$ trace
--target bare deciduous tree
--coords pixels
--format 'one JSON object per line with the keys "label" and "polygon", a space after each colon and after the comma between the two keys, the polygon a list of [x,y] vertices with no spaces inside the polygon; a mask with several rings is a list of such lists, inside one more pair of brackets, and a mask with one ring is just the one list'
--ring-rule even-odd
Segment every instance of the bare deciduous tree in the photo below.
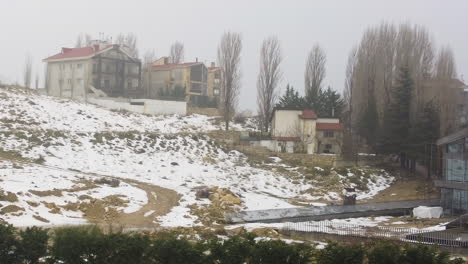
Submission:
{"label": "bare deciduous tree", "polygon": [[325,65],[326,61],[326,56],[324,51],[317,43],[309,53],[306,64],[305,77],[305,92],[307,97],[311,96],[313,97],[317,96],[321,88],[323,80],[324,80],[326,73]]}
{"label": "bare deciduous tree", "polygon": [[24,65],[23,74],[23,82],[25,87],[27,88],[31,88],[32,80],[32,59],[31,55],[27,54],[26,57]]}
{"label": "bare deciduous tree", "polygon": [[38,90],[39,88],[39,75],[40,74],[36,73],[35,80],[35,89]]}
{"label": "bare deciduous tree", "polygon": [[151,93],[152,74],[151,67],[153,62],[155,61],[156,57],[154,50],[149,50],[151,51],[146,51],[143,57],[143,75],[144,73],[143,80],[143,85],[146,92],[146,97],[147,95],[150,99]]}
{"label": "bare deciduous tree", "polygon": [[138,58],[139,54],[137,46],[137,38],[135,34],[131,33],[123,34],[121,33],[116,36],[114,43],[116,44],[123,45],[129,54],[131,56],[134,58]]}
{"label": "bare deciduous tree", "polygon": [[282,57],[280,43],[277,37],[269,37],[263,41],[260,57],[260,70],[257,81],[257,96],[258,112],[261,118],[262,130],[268,131],[269,125],[275,102],[276,102],[278,93],[278,85],[282,76],[280,68]]}
{"label": "bare deciduous tree", "polygon": [[346,69],[345,84],[344,91],[343,95],[345,103],[345,110],[349,112],[351,116],[352,108],[351,102],[352,98],[353,86],[354,82],[353,77],[354,79],[354,73],[356,65],[356,61],[357,51],[356,47],[351,50],[351,51],[348,56],[348,59]]}
{"label": "bare deciduous tree", "polygon": [[242,39],[240,33],[232,32],[224,32],[217,50],[217,59],[221,74],[221,103],[220,107],[224,118],[226,131],[228,130],[230,121],[234,115],[237,106],[240,89],[240,81],[241,75],[240,66],[242,46]]}
{"label": "bare deciduous tree", "polygon": [[91,35],[87,34],[79,34],[76,40],[75,47],[76,48],[87,47],[91,46],[92,42],[92,38]]}
{"label": "bare deciduous tree", "polygon": [[442,47],[439,52],[437,58],[435,65],[435,78],[440,79],[449,79],[456,78],[457,74],[455,62],[455,60],[452,49],[451,48],[447,46],[448,47]]}
{"label": "bare deciduous tree", "polygon": [[184,44],[178,41],[177,41],[171,45],[170,52],[170,57],[171,63],[182,63],[184,60]]}

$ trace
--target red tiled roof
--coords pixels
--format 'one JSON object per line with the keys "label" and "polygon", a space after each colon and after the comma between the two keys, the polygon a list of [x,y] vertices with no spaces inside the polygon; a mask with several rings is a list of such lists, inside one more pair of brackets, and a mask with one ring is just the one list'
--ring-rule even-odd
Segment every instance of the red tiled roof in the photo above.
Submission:
{"label": "red tiled roof", "polygon": [[342,124],[340,123],[317,123],[316,125],[316,129],[319,130],[343,130],[344,128]]}
{"label": "red tiled roof", "polygon": [[[85,47],[81,48],[62,48],[62,52],[44,59],[45,60],[55,60],[73,58],[86,57],[91,56],[95,54],[100,50],[95,50],[95,48],[93,47]],[[108,48],[110,46],[107,46],[102,49],[101,50]]]}
{"label": "red tiled roof", "polygon": [[164,70],[176,68],[180,68],[189,67],[194,65],[201,64],[201,62],[188,62],[186,63],[179,63],[177,64],[173,63],[157,65],[152,65],[152,69],[157,70]]}
{"label": "red tiled roof", "polygon": [[312,110],[308,109],[304,109],[301,115],[300,116],[301,119],[317,119],[317,117],[316,113]]}
{"label": "red tiled roof", "polygon": [[300,141],[302,140],[298,137],[273,137],[274,140],[283,141]]}

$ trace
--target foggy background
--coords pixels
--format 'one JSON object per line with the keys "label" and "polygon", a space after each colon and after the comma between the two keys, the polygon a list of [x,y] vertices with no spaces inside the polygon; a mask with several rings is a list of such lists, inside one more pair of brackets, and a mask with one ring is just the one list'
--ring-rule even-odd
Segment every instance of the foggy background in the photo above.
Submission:
{"label": "foggy background", "polygon": [[78,1],[40,0],[1,1],[0,29],[2,33],[0,55],[0,81],[21,83],[25,56],[29,53],[33,58],[33,79],[38,70],[42,86],[44,73],[42,59],[59,52],[62,47],[73,47],[79,33],[89,33],[96,39],[102,31],[107,36],[115,37],[119,33],[136,33],[140,57],[145,51],[153,49],[158,57],[169,55],[170,45],[177,40],[185,44],[185,61],[195,61],[195,57],[208,64],[216,59],[216,49],[223,32],[228,30],[241,32],[243,39],[242,66],[242,84],[239,109],[256,110],[256,81],[259,65],[259,50],[263,39],[274,34],[280,39],[284,58],[281,68],[284,76],[280,86],[283,91],[287,82],[303,93],[305,64],[307,55],[314,43],[319,43],[327,55],[327,74],[324,84],[342,92],[347,58],[350,49],[360,40],[365,29],[385,21],[394,23],[407,22],[426,26],[434,38],[436,46],[447,44],[454,50],[458,73],[465,81],[468,77],[468,2],[461,0],[441,1],[437,0],[387,1],[365,0],[341,1],[297,1],[249,0],[227,1],[206,0],[190,1],[162,1],[84,0]]}

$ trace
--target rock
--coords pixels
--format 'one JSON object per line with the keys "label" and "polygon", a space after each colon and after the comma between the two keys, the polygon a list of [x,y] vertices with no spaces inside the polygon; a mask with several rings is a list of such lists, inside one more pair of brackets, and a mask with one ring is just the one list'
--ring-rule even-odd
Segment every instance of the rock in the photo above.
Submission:
{"label": "rock", "polygon": [[173,166],[178,166],[180,165],[176,162],[171,162],[170,164]]}
{"label": "rock", "polygon": [[197,190],[196,194],[196,198],[199,199],[206,199],[210,197],[211,191],[209,188],[203,188],[198,190]]}

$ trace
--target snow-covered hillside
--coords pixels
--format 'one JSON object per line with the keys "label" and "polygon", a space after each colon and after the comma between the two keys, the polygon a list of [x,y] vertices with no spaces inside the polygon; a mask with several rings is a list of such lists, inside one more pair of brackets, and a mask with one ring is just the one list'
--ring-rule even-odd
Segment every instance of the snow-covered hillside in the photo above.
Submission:
{"label": "snow-covered hillside", "polygon": [[[227,194],[234,202],[222,201],[220,206],[229,210],[251,210],[294,207],[291,199],[298,199],[312,203],[316,200],[340,199],[337,193],[313,197],[308,193],[316,187],[312,182],[290,168],[295,178],[270,170],[251,166],[246,155],[239,152],[223,149],[202,132],[219,129],[209,117],[198,115],[184,117],[172,116],[157,117],[109,111],[99,107],[43,96],[31,95],[0,89],[0,213],[6,208],[0,218],[17,225],[71,224],[82,223],[90,219],[91,207],[99,202],[106,215],[112,212],[116,214],[134,214],[145,219],[144,224],[150,223],[165,226],[189,226],[202,224],[194,208],[209,207],[215,200],[204,197],[197,199],[197,191],[204,188],[217,188]],[[360,194],[367,198],[388,187],[394,178],[382,173],[369,175],[368,189]],[[119,179],[119,183],[109,184],[101,179]],[[162,190],[154,190],[147,186],[161,186]],[[173,196],[168,190],[175,191]]]}

